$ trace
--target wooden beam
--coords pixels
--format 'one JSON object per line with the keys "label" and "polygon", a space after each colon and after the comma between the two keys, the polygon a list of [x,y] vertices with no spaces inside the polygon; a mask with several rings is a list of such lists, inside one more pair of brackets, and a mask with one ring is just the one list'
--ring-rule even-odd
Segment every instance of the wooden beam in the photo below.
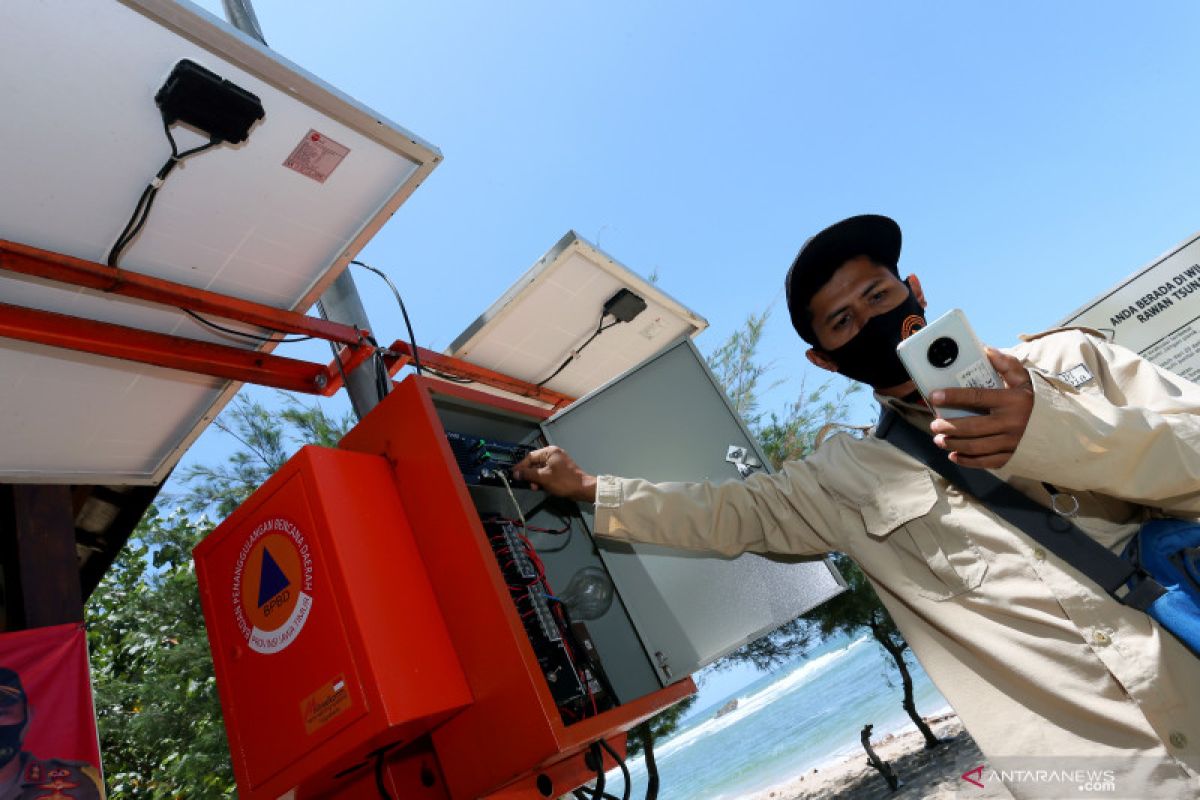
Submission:
{"label": "wooden beam", "polygon": [[71,487],[63,485],[12,484],[2,487],[5,496],[3,521],[5,594],[5,630],[14,630],[83,621],[83,603],[76,550]]}
{"label": "wooden beam", "polygon": [[108,527],[105,533],[104,548],[88,558],[80,569],[79,578],[84,601],[90,597],[161,489],[161,485],[133,487],[124,493],[118,493],[101,486],[93,487],[98,497],[117,506],[119,510],[118,515]]}

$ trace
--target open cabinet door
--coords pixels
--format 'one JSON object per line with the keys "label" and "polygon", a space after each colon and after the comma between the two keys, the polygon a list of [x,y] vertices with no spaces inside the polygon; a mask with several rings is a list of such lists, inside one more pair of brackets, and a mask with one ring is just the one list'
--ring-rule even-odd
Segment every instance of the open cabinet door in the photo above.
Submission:
{"label": "open cabinet door", "polygon": [[[631,544],[596,538],[600,553],[663,685],[690,674],[744,644],[784,624],[843,590],[844,582],[827,560],[803,560],[747,554],[732,559],[643,544]],[[548,441],[568,451],[587,472],[645,478],[652,481],[720,481],[744,479],[742,473],[771,468],[691,341],[685,339],[579,400],[542,425]]]}

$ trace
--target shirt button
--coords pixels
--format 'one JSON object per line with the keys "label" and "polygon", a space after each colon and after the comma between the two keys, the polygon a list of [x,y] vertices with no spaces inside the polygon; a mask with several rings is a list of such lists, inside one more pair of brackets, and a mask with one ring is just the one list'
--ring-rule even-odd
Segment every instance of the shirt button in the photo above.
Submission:
{"label": "shirt button", "polygon": [[1110,637],[1102,631],[1095,631],[1092,638],[1093,639],[1093,643],[1099,646],[1107,646],[1111,641]]}
{"label": "shirt button", "polygon": [[1044,549],[1040,548],[1036,548],[1033,552],[1034,558],[1038,561],[1043,561],[1046,557],[1046,553]]}
{"label": "shirt button", "polygon": [[1178,749],[1182,749],[1186,747],[1187,743],[1187,738],[1181,731],[1174,731],[1169,734],[1169,739],[1172,746]]}

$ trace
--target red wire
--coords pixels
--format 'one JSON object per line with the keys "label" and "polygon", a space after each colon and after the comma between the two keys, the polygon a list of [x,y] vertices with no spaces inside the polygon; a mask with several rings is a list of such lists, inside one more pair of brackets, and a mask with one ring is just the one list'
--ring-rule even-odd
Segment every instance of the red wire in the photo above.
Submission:
{"label": "red wire", "polygon": [[594,695],[590,687],[590,683],[587,679],[585,673],[581,670],[577,670],[578,676],[584,687],[592,707],[593,715],[598,715],[598,710]]}

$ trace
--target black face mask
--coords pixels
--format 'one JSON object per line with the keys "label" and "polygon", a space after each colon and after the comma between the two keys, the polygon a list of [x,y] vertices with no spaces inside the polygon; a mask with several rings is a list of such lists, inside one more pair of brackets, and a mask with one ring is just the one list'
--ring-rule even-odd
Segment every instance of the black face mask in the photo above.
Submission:
{"label": "black face mask", "polygon": [[910,377],[895,351],[896,346],[903,340],[925,326],[924,310],[909,287],[907,299],[894,309],[871,318],[850,341],[838,348],[827,351],[827,355],[836,362],[839,372],[849,378],[868,384],[877,389],[887,389],[909,381]]}
{"label": "black face mask", "polygon": [[25,725],[25,720],[20,723],[0,725],[0,768],[6,765],[20,752],[22,744],[22,732]]}

